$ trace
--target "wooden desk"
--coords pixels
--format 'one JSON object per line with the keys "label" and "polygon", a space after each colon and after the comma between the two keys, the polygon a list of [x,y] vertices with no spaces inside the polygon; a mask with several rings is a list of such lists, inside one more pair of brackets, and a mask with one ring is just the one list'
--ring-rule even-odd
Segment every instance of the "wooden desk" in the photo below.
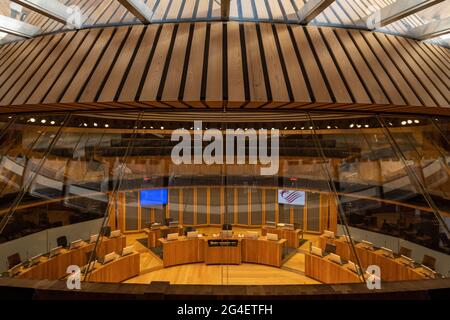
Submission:
{"label": "wooden desk", "polygon": [[163,244],[159,241],[160,238],[164,238],[168,235],[166,234],[174,233],[178,233],[180,237],[181,236],[183,235],[183,229],[182,227],[178,227],[170,228],[166,226],[162,226],[158,229],[151,229],[145,228],[143,232],[147,233],[148,238],[147,245],[148,243],[148,248],[152,248],[159,247]]}
{"label": "wooden desk", "polygon": [[324,252],[327,244],[332,244],[336,246],[336,254],[340,256],[344,260],[356,262],[356,259],[353,259],[354,255],[352,254],[351,245],[351,244],[342,238],[330,238],[326,237],[322,234],[319,238],[319,246]]}
{"label": "wooden desk", "polygon": [[273,241],[269,240],[265,237],[260,237],[257,239],[242,239],[242,262],[263,264],[277,267],[281,267],[283,250],[286,245],[287,241],[286,239],[281,239],[277,241]]}
{"label": "wooden desk", "polygon": [[115,260],[103,265],[97,262],[94,267],[89,277],[89,282],[100,282],[119,283],[131,278],[139,275],[140,271],[140,254],[136,252],[122,257],[118,255]]}
{"label": "wooden desk", "polygon": [[[205,244],[205,264],[241,264],[242,260],[242,238],[238,238],[236,235],[231,238],[224,238],[226,239],[218,238],[210,238],[206,239]],[[232,240],[237,242],[237,246],[210,246],[207,241],[215,241],[213,240],[225,241]]]}
{"label": "wooden desk", "polygon": [[[400,259],[388,257],[382,254],[382,250],[375,249],[374,251],[368,249],[361,243],[355,243],[355,250],[362,267],[365,271],[369,265],[376,265],[380,267],[381,275],[381,279],[385,281],[401,281],[425,279],[426,277],[419,269],[410,267],[403,264]],[[350,243],[340,238],[327,241],[336,245],[336,254],[340,256],[342,260],[357,262],[355,258]],[[327,242],[326,238],[321,236],[318,240],[323,250]]]}
{"label": "wooden desk", "polygon": [[271,228],[264,226],[262,228],[262,236],[266,236],[267,233],[272,233],[277,234],[280,239],[286,239],[287,241],[287,247],[294,248],[298,248],[299,246],[299,237],[301,230],[299,229],[293,230],[289,230],[281,228]]}
{"label": "wooden desk", "polygon": [[204,262],[205,240],[204,238],[187,239],[184,235],[177,240],[169,241],[163,238],[159,239],[159,241],[163,247],[163,264],[165,268],[170,266],[192,263]]}
{"label": "wooden desk", "polygon": [[[64,277],[66,274],[67,267],[71,265],[76,265],[81,267],[87,264],[87,260],[86,253],[93,250],[95,245],[94,243],[90,244],[84,242],[81,247],[73,250],[63,249],[59,255],[51,258],[45,257],[41,257],[40,261],[38,264],[28,268],[22,268],[15,277],[25,279],[34,279],[38,280],[41,279],[56,280]],[[115,252],[120,253],[126,244],[126,240],[125,236],[114,238],[104,238],[97,249],[97,256],[103,256],[108,253]]]}
{"label": "wooden desk", "polygon": [[322,258],[305,252],[305,274],[306,276],[314,279],[326,284],[332,284],[355,283],[361,283],[362,279],[357,274],[352,271],[348,269],[347,265],[339,265],[325,258]]}

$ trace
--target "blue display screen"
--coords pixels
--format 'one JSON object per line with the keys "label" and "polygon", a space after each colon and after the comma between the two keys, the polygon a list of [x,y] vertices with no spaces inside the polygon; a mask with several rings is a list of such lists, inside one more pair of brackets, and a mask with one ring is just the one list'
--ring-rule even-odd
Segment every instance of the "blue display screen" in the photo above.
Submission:
{"label": "blue display screen", "polygon": [[140,193],[140,202],[141,206],[149,206],[162,205],[167,204],[168,200],[168,189],[154,189],[150,190],[141,190]]}

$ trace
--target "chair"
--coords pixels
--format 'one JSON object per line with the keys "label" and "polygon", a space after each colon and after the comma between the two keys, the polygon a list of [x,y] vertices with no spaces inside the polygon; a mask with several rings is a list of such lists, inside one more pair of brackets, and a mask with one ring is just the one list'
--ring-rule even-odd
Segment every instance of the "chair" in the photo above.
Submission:
{"label": "chair", "polygon": [[101,235],[106,237],[110,237],[111,231],[111,227],[109,226],[106,226],[102,227],[102,229],[100,235],[101,233]]}
{"label": "chair", "polygon": [[422,264],[434,270],[435,270],[436,259],[435,258],[425,254],[423,257]]}
{"label": "chair", "polygon": [[165,225],[168,227],[173,220],[173,218],[165,218]]}
{"label": "chair", "polygon": [[327,253],[331,253],[336,254],[336,245],[328,243],[327,243],[325,248],[325,252]]}
{"label": "chair", "polygon": [[183,233],[186,237],[188,233],[189,232],[193,232],[197,230],[193,227],[191,226],[187,226],[189,227],[185,227],[183,231]]}
{"label": "chair", "polygon": [[411,258],[412,250],[408,248],[402,247],[400,247],[399,254],[407,257]]}
{"label": "chair", "polygon": [[[96,260],[97,259],[97,255],[95,251],[93,250],[89,251],[85,253],[86,260],[86,264],[88,263],[91,258],[91,262]],[[92,254],[92,258],[91,257]]]}
{"label": "chair", "polygon": [[222,229],[223,230],[228,231],[232,230],[232,225],[230,224],[223,224]]}
{"label": "chair", "polygon": [[66,248],[68,245],[68,241],[66,236],[61,236],[57,238],[57,246],[62,246],[60,247]]}
{"label": "chair", "polygon": [[8,269],[10,269],[17,265],[21,263],[20,253],[15,253],[14,254],[7,257],[8,265]]}

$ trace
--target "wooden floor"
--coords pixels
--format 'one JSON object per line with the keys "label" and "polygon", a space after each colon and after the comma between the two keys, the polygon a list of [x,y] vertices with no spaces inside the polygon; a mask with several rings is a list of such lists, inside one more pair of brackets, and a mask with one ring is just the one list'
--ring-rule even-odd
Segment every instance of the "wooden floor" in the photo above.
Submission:
{"label": "wooden floor", "polygon": [[317,284],[318,282],[298,273],[276,268],[253,264],[230,265],[226,266],[208,265],[202,264],[193,264],[171,267],[147,273],[126,281],[126,283],[150,283],[153,281],[168,281],[172,284],[192,284],[225,285],[275,285],[298,284]]}
{"label": "wooden floor", "polygon": [[[223,266],[213,265],[207,265],[203,263],[193,264],[163,268],[162,260],[137,240],[146,238],[145,233],[127,234],[127,245],[134,245],[135,250],[141,253],[140,275],[125,282],[126,283],[139,283],[148,284],[154,281],[167,281],[173,284],[238,285],[276,285],[299,284],[318,284],[319,282],[304,276],[304,256],[300,251],[308,249],[311,241],[315,245],[318,241],[318,235],[305,234],[304,238],[309,240],[299,248],[299,252],[295,254],[285,263],[281,269],[272,267],[254,264],[228,265]],[[219,232],[221,228],[211,228],[198,228],[198,231],[206,234],[210,234]],[[243,232],[249,230],[261,231],[258,229],[252,229],[235,227],[234,232]]]}

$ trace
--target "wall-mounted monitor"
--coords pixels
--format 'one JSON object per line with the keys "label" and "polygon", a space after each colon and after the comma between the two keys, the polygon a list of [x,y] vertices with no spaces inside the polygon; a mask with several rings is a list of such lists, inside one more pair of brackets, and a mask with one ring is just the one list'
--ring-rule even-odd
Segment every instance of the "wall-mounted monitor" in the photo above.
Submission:
{"label": "wall-mounted monitor", "polygon": [[278,203],[280,204],[295,205],[299,205],[304,206],[305,204],[305,199],[306,195],[304,191],[294,190],[285,190],[281,189],[279,190],[278,191]]}
{"label": "wall-mounted monitor", "polygon": [[164,205],[168,203],[168,189],[151,189],[149,190],[141,190],[140,193],[140,205],[143,206],[153,206]]}

